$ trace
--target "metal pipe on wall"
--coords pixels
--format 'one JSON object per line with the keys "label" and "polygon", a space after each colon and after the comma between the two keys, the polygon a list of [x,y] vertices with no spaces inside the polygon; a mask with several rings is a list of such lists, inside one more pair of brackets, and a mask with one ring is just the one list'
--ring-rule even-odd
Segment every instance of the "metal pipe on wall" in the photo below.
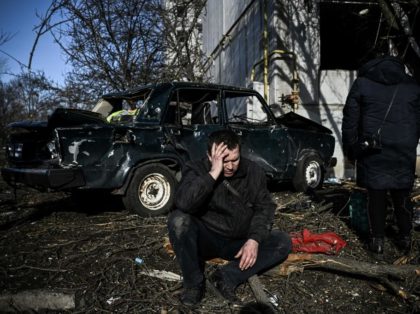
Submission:
{"label": "metal pipe on wall", "polygon": [[[267,74],[268,72],[269,61],[281,59],[285,59],[285,55],[291,56],[292,60],[293,60],[292,67],[292,97],[297,98],[299,97],[299,77],[297,69],[297,57],[295,53],[291,51],[281,50],[276,49],[278,50],[274,50],[267,55]],[[250,80],[254,82],[255,75],[255,71],[256,67],[264,63],[264,68],[265,66],[265,57],[254,64],[252,68],[251,73]],[[280,55],[280,58],[279,56],[272,58],[272,57],[276,55]],[[294,103],[297,105],[297,102]],[[295,105],[294,110],[296,109]]]}
{"label": "metal pipe on wall", "polygon": [[269,48],[268,31],[268,5],[267,0],[263,0],[263,56],[264,64],[263,71],[264,93],[264,98],[268,104],[268,52]]}

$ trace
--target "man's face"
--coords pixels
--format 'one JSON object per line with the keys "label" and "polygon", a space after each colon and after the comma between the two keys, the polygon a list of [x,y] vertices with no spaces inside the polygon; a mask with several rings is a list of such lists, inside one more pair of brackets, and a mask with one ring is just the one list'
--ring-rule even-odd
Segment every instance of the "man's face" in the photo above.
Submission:
{"label": "man's face", "polygon": [[238,169],[240,160],[240,150],[238,145],[237,147],[231,150],[227,149],[226,150],[229,154],[224,158],[223,163],[223,171],[224,177],[231,177],[235,174]]}

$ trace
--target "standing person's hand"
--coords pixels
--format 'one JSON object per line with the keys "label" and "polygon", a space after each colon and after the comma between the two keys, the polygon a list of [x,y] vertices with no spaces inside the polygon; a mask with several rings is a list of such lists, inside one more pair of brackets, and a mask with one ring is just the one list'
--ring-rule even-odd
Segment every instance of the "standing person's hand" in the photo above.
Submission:
{"label": "standing person's hand", "polygon": [[208,155],[211,165],[211,169],[209,173],[213,178],[214,180],[218,180],[217,179],[223,171],[224,163],[224,158],[228,155],[227,144],[226,146],[223,142],[217,145],[213,143],[211,151],[211,155]]}
{"label": "standing person's hand", "polygon": [[240,258],[239,268],[242,270],[245,270],[252,267],[255,263],[258,255],[258,249],[259,243],[252,239],[248,239],[245,243],[241,248],[237,254],[236,253],[235,258]]}

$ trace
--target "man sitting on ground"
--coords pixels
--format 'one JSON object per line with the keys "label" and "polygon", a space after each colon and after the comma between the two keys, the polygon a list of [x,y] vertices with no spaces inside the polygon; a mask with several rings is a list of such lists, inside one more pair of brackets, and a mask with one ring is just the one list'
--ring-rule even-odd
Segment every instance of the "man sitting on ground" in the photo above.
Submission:
{"label": "man sitting on ground", "polygon": [[291,241],[288,234],[277,230],[271,230],[276,205],[273,201],[268,190],[264,171],[253,162],[240,156],[240,141],[238,136],[230,130],[220,130],[211,134],[208,142],[207,157],[202,160],[187,163],[176,197],[175,208],[168,217],[169,236],[182,272],[184,290],[180,301],[186,305],[196,305],[204,297],[205,289],[204,266],[206,260],[217,257],[231,261],[215,272],[210,279],[225,298],[231,302],[238,302],[235,292],[236,287],[252,276],[279,264],[286,259],[291,250]]}

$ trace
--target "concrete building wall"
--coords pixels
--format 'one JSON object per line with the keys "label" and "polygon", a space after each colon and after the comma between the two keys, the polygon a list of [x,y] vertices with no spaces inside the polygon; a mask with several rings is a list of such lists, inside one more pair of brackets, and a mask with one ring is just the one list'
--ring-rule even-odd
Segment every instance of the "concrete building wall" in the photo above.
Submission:
{"label": "concrete building wall", "polygon": [[[273,23],[270,24],[271,30],[270,35],[275,38],[275,45],[274,49],[280,49],[295,53],[297,60],[297,69],[300,79],[299,87],[301,100],[303,104],[317,103],[318,97],[318,71],[320,64],[320,46],[319,23],[317,6],[312,5],[309,7],[306,5],[307,1],[300,0],[292,1],[273,1]],[[284,80],[290,79],[291,75],[285,75]],[[280,69],[285,69],[285,67],[280,67]]]}
{"label": "concrete building wall", "polygon": [[[253,60],[262,57],[262,52],[258,40],[256,36],[260,37],[261,29],[261,21],[259,11],[260,1],[250,0],[246,1],[224,0],[212,0],[207,2],[205,13],[203,20],[203,44],[206,55],[210,57],[209,72],[210,78],[213,82],[243,86],[247,86],[248,82]],[[250,7],[245,16],[238,21],[240,16],[249,5]]]}

